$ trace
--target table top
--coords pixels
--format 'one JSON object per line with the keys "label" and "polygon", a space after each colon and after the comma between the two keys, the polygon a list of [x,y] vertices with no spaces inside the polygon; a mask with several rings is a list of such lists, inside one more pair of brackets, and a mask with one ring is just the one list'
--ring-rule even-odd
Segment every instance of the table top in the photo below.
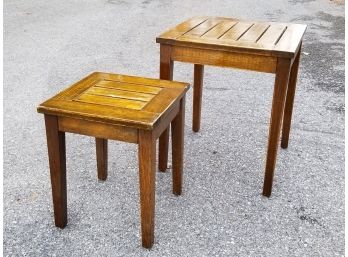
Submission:
{"label": "table top", "polygon": [[122,75],[97,72],[95,72],[56,95],[38,106],[37,110],[41,113],[82,119],[138,128],[145,129],[152,129],[154,125],[171,107],[177,101],[179,101],[189,88],[189,84],[186,83]]}
{"label": "table top", "polygon": [[293,58],[295,55],[301,43],[302,38],[307,26],[300,24],[284,23],[266,22],[242,21],[234,18],[214,17],[194,17],[161,34],[156,39],[157,43],[209,49],[265,55],[269,56],[286,57]]}

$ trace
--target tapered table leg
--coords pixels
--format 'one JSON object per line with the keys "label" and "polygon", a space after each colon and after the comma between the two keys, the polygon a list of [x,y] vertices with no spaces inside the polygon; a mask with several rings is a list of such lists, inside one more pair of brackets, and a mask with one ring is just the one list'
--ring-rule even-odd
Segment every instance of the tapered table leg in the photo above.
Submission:
{"label": "tapered table leg", "polygon": [[291,125],[291,121],[293,108],[294,98],[295,95],[297,78],[299,65],[301,50],[301,45],[298,51],[298,52],[291,69],[289,81],[285,106],[284,112],[283,125],[282,131],[281,146],[284,149],[288,147],[289,136]]}
{"label": "tapered table leg", "polygon": [[269,134],[267,155],[265,173],[264,183],[263,194],[268,197],[271,195],[273,179],[275,166],[280,133],[286,95],[286,93],[289,76],[291,61],[290,59],[286,59],[278,58],[277,65],[272,107],[270,125]]}
{"label": "tapered table leg", "polygon": [[108,158],[108,144],[107,139],[97,138],[96,139],[96,151],[97,163],[98,179],[102,180],[106,180],[107,178]]}
{"label": "tapered table leg", "polygon": [[66,161],[65,138],[65,133],[58,130],[58,121],[57,116],[45,115],[45,120],[47,141],[49,160],[51,182],[53,201],[55,224],[57,227],[64,228],[67,224],[67,195],[66,172]]}
{"label": "tapered table leg", "polygon": [[139,169],[140,191],[141,217],[142,244],[144,248],[149,248],[153,245],[154,239],[154,227],[155,205],[155,179],[156,145],[156,140],[154,139],[151,131],[139,130],[139,148],[138,152],[139,156]]}
{"label": "tapered table leg", "polygon": [[161,135],[159,139],[159,161],[158,166],[160,171],[165,172],[167,168],[168,162],[168,156],[169,138],[170,126],[168,126],[168,127]]}
{"label": "tapered table leg", "polygon": [[194,67],[194,76],[193,97],[193,114],[192,129],[194,132],[198,132],[200,128],[201,118],[202,98],[203,83],[204,67],[203,65],[195,64]]}
{"label": "tapered table leg", "polygon": [[178,115],[174,119],[171,124],[172,124],[172,158],[173,174],[172,172],[173,180],[173,193],[176,195],[180,195],[182,191],[182,179],[183,167],[184,145],[184,131],[185,109],[185,98],[183,97],[180,102],[180,107]]}
{"label": "tapered table leg", "polygon": [[[171,59],[171,48],[169,45],[165,45],[161,44],[160,49],[160,79],[168,80],[172,80],[173,78],[173,62]],[[159,170],[164,172],[167,168],[168,158],[168,153],[169,133],[170,127],[168,127],[162,134],[160,137],[159,142]]]}

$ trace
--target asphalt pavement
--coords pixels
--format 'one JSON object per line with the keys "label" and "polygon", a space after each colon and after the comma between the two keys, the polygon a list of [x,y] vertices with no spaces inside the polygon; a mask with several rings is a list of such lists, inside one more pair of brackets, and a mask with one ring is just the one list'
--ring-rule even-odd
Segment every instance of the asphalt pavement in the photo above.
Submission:
{"label": "asphalt pavement", "polygon": [[[36,1],[5,0],[4,7],[4,256],[239,256],[344,256],[344,2],[337,0],[276,0],[258,1],[144,0],[140,1],[108,0]],[[62,230],[54,226],[44,122],[43,116],[35,111],[37,105],[93,71],[101,71],[157,78],[159,69],[159,47],[155,42],[155,37],[165,30],[190,17],[200,15],[233,17],[252,20],[303,23],[308,25],[303,44],[289,148],[279,150],[272,196],[268,199],[261,195],[274,79],[274,75],[247,71],[209,67],[205,68],[201,132],[194,134],[191,129],[192,101],[192,90],[188,92],[186,108],[184,182],[183,195],[176,198],[171,192],[171,170],[156,175],[156,197],[155,243],[151,251],[141,247],[140,230],[137,146],[113,141],[109,143],[109,176],[106,182],[97,181],[94,139],[67,133],[68,226]],[[174,80],[192,82],[193,72],[192,64],[175,63]]]}

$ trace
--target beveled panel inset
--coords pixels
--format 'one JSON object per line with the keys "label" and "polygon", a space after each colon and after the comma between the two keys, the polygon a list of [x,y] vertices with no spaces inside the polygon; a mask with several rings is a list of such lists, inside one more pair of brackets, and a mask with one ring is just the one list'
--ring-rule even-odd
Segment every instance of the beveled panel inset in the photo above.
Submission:
{"label": "beveled panel inset", "polygon": [[178,82],[115,74],[95,72],[38,106],[38,112],[83,120],[102,122],[123,126],[127,126],[145,129],[151,129],[154,125],[162,116],[166,114],[172,105],[177,103],[188,89],[189,84]]}

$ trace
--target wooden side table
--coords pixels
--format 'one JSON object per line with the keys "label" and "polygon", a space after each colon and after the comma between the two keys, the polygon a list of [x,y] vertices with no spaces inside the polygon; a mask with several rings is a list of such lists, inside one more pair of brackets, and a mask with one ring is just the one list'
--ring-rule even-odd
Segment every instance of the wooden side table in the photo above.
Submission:
{"label": "wooden side table", "polygon": [[[193,131],[198,132],[200,127],[203,75],[204,65],[210,65],[243,69],[271,73],[275,73],[275,83],[271,115],[263,194],[269,197],[271,193],[277,151],[281,128],[282,128],[282,139],[281,144],[282,148],[287,148],[288,144],[294,97],[303,35],[306,29],[305,25],[296,24],[265,22],[241,21],[233,18],[213,17],[194,17],[165,32],[156,38],[156,42],[160,44],[160,78],[169,80],[173,79],[173,61],[194,63],[193,112]],[[160,138],[160,146],[159,169],[165,172],[167,165],[169,130],[166,130]]]}
{"label": "wooden side table", "polygon": [[96,72],[92,74],[38,106],[38,112],[43,113],[45,117],[48,150],[55,220],[55,226],[63,228],[67,225],[66,161],[65,142],[65,131],[95,137],[96,141],[98,176],[100,180],[105,180],[107,176],[107,139],[118,140],[138,144],[139,162],[142,246],[149,248],[153,245],[154,238],[155,192],[155,182],[156,140],[171,123],[172,128],[173,194],[180,195],[182,190],[184,119],[185,94],[190,84],[176,82]]}

